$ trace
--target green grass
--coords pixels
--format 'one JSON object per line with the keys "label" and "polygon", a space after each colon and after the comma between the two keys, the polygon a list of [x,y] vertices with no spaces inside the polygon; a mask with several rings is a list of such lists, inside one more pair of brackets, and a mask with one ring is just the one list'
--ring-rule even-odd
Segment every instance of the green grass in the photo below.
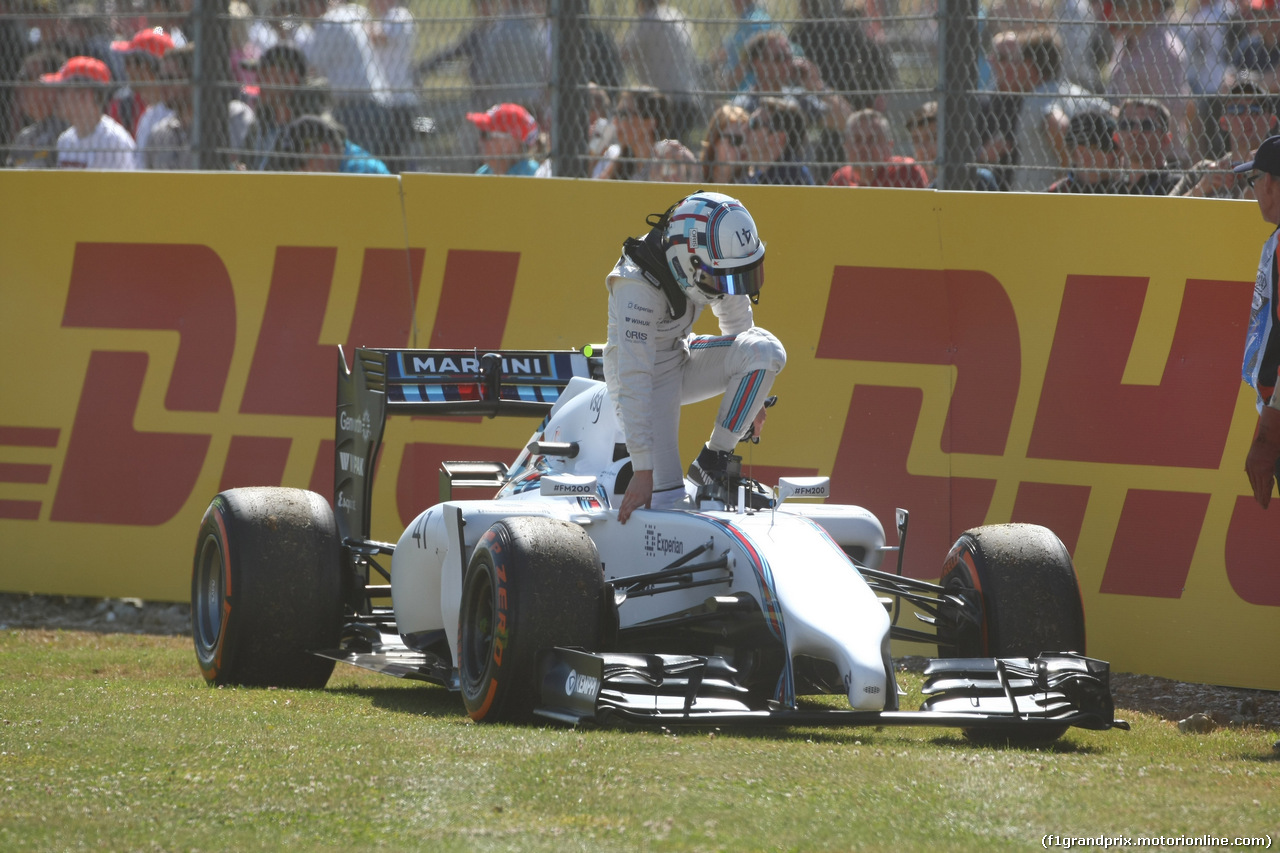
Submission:
{"label": "green grass", "polygon": [[978,748],[951,731],[935,729],[814,729],[676,732],[480,726],[468,722],[455,695],[340,665],[325,691],[210,689],[200,680],[188,638],[8,630],[0,632],[0,850],[648,850],[977,850],[1038,848],[1042,835],[1280,835],[1280,763],[1271,749],[1276,733],[1250,729],[1181,736],[1174,724],[1132,713],[1133,732],[1071,732],[1050,750]]}

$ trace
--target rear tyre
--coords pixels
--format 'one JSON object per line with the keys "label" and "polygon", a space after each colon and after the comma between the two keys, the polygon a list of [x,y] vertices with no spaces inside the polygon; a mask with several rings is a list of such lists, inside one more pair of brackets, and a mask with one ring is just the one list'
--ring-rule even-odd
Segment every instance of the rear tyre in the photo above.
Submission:
{"label": "rear tyre", "polygon": [[602,636],[605,592],[602,569],[594,543],[579,525],[542,517],[514,517],[493,524],[477,544],[465,576],[460,607],[459,642],[459,680],[464,703],[473,720],[487,722],[517,722],[529,720],[538,700],[537,653],[557,645],[597,649]]}
{"label": "rear tyre", "polygon": [[309,654],[314,650],[338,647],[343,616],[342,580],[337,532],[332,510],[326,500],[314,492],[283,488],[241,488],[217,494],[204,515],[196,545],[192,577],[192,630],[197,660],[209,684],[309,688],[323,688],[331,673],[335,662]]}
{"label": "rear tyre", "polygon": [[[940,635],[939,654],[943,657],[1033,657],[1044,652],[1085,652],[1085,622],[1078,581],[1069,553],[1053,532],[1041,526],[1025,524],[999,524],[970,529],[960,536],[947,557],[941,585],[981,605],[982,619],[978,625],[959,618],[953,610],[943,607],[939,621]],[[1053,742],[1066,731],[1066,727],[1034,730],[1017,726],[995,729],[968,729],[965,733],[971,740],[1035,745]]]}

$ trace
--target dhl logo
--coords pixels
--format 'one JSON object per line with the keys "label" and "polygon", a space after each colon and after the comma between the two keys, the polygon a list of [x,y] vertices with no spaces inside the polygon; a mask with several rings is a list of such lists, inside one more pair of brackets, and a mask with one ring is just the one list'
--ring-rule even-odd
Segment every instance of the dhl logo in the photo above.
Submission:
{"label": "dhl logo", "polygon": [[[1095,472],[1129,479],[1098,593],[1179,598],[1207,523],[1214,474],[1242,459],[1246,448],[1227,445],[1239,392],[1239,362],[1252,282],[1187,280],[1161,381],[1147,386],[1122,381],[1146,296],[1146,279],[1093,276],[1067,277],[1042,383],[1025,376],[1023,332],[1006,289],[988,272],[840,266],[831,275],[820,336],[810,361],[793,360],[788,370],[854,377],[831,394],[850,396],[831,473],[832,501],[858,503],[887,519],[896,505],[912,509],[911,575],[938,576],[936,560],[961,530],[990,521],[1030,521],[1050,526],[1073,552],[1086,521]],[[44,499],[0,499],[0,519],[146,526],[165,525],[190,498],[210,449],[213,433],[140,431],[134,422],[149,364],[147,352],[94,350],[70,426],[0,426],[0,445],[25,448],[34,462],[0,462],[0,483],[46,487]],[[224,398],[238,341],[237,304],[229,273],[215,250],[203,245],[79,243],[75,250],[62,327],[177,331],[180,344],[163,399],[166,410],[209,415],[230,410]],[[324,247],[280,247],[276,251],[267,300],[240,399],[231,405],[238,414],[333,418],[334,348],[320,338],[338,250]],[[422,345],[437,348],[501,347],[520,259],[519,252],[450,250],[432,330]],[[407,346],[424,250],[366,248],[346,344]],[[921,442],[922,388],[865,381],[856,366],[877,363],[947,365],[956,376],[937,451],[991,464],[992,477],[910,474],[907,456]],[[1234,593],[1249,604],[1280,606],[1280,581],[1269,566],[1280,542],[1280,525],[1253,505],[1242,473],[1225,537],[1224,566]],[[293,439],[247,433],[231,435],[218,487],[281,483]],[[405,523],[435,497],[416,484],[444,458],[505,458],[504,448],[413,443],[405,445],[395,485],[397,512]],[[309,487],[332,498],[333,444],[325,440],[316,455]],[[1008,518],[990,518],[997,486],[1017,490]],[[757,465],[754,474],[767,481],[781,474],[816,475],[814,468]],[[1026,442],[1010,442],[1016,412],[1035,408]],[[1028,402],[1026,387],[1039,387],[1038,399]]]}

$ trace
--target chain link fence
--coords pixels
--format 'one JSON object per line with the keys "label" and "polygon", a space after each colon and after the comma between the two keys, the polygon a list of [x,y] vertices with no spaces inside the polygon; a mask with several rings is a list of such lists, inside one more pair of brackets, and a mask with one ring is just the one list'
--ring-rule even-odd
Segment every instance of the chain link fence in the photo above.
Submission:
{"label": "chain link fence", "polygon": [[473,172],[627,179],[1010,190],[1249,196],[1248,184],[1229,170],[1275,130],[1275,93],[1280,86],[1280,0],[651,0],[202,0],[0,0],[0,162],[9,167]]}

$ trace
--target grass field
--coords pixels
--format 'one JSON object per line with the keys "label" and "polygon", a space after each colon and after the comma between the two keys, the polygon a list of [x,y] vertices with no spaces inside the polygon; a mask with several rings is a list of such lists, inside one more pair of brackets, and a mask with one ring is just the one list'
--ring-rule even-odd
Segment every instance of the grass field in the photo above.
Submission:
{"label": "grass field", "polygon": [[1272,748],[1275,732],[1245,729],[1188,736],[1155,717],[1127,713],[1133,732],[1071,732],[1051,750],[992,749],[970,745],[956,733],[935,729],[816,729],[668,732],[471,725],[455,695],[340,665],[325,691],[209,689],[198,675],[188,638],[31,630],[0,631],[0,850],[353,850],[971,850],[1039,848],[1044,836],[1267,836],[1280,841],[1280,761]]}

